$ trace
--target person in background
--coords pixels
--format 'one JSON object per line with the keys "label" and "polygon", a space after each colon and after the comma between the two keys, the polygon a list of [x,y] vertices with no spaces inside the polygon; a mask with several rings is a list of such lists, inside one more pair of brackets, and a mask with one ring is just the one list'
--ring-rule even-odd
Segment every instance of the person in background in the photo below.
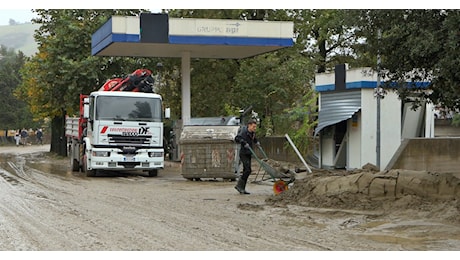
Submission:
{"label": "person in background", "polygon": [[252,151],[248,148],[253,148],[253,145],[260,145],[255,135],[256,130],[257,126],[257,121],[254,119],[250,119],[245,127],[242,128],[235,138],[235,142],[241,144],[239,155],[240,160],[243,165],[243,170],[242,174],[239,178],[237,184],[234,188],[241,194],[251,194],[245,190],[246,185],[248,178],[252,171],[251,166]]}
{"label": "person in background", "polygon": [[41,128],[39,128],[39,130],[38,128],[36,132],[37,144],[38,144],[42,145],[43,143],[43,139],[42,141],[43,135],[43,133]]}
{"label": "person in background", "polygon": [[21,131],[17,130],[14,137],[16,145],[17,146],[19,146],[21,138],[20,133],[20,132]]}
{"label": "person in background", "polygon": [[24,128],[23,128],[20,133],[21,139],[21,141],[24,147],[27,143],[28,133],[26,129]]}

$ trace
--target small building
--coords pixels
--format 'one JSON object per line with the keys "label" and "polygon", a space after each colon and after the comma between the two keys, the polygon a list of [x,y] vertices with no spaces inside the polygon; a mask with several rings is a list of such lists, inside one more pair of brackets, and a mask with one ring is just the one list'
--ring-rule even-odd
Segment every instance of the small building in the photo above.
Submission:
{"label": "small building", "polygon": [[402,102],[395,91],[389,90],[378,98],[377,87],[377,73],[370,68],[359,68],[347,70],[345,64],[336,66],[334,73],[320,73],[315,76],[315,87],[319,94],[319,107],[318,124],[315,130],[315,136],[319,137],[318,158],[318,168],[343,168],[349,170],[358,169],[369,163],[375,165],[381,170],[387,166],[404,138],[427,137],[433,137],[434,111],[432,104],[427,104],[413,111],[411,102]]}

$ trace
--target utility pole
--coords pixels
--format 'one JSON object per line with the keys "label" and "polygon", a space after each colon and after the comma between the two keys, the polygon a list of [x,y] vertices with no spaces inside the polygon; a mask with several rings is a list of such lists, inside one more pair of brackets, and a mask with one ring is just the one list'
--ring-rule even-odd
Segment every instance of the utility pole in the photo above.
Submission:
{"label": "utility pole", "polygon": [[375,95],[377,99],[377,122],[376,143],[376,165],[380,171],[380,168],[381,140],[380,117],[380,107],[381,97],[383,94],[383,92],[381,88],[380,76],[381,68],[380,70],[381,61],[379,45],[380,45],[381,34],[381,30],[379,28],[378,30],[378,43],[377,48],[378,46],[377,52],[378,50],[377,57],[377,84],[375,92]]}
{"label": "utility pole", "polygon": [[158,93],[160,88],[161,88],[161,77],[162,77],[161,73],[163,68],[163,64],[160,62],[159,61],[156,65],[157,71],[157,88],[153,91],[156,93]]}

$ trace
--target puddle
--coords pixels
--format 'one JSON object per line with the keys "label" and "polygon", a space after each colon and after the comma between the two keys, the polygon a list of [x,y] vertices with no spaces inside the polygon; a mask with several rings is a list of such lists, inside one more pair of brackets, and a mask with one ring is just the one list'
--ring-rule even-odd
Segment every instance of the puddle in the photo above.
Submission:
{"label": "puddle", "polygon": [[364,237],[375,242],[396,245],[398,246],[394,248],[388,248],[388,250],[424,250],[430,249],[426,246],[430,243],[431,239],[428,239],[420,237],[409,238],[407,237],[402,237],[387,235],[372,235],[364,234],[366,235],[361,235]]}
{"label": "puddle", "polygon": [[43,161],[39,161],[41,162],[27,162],[28,167],[29,166],[35,170],[42,172],[44,172],[65,177],[72,177],[70,169],[66,166],[61,165],[57,164],[53,164],[49,162]]}

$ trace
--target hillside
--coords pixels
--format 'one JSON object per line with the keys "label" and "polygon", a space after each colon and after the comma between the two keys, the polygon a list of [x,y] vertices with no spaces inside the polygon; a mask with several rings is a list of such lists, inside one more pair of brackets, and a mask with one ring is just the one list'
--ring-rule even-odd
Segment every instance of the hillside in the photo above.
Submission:
{"label": "hillside", "polygon": [[32,56],[37,50],[37,45],[33,37],[34,31],[39,28],[39,25],[30,23],[23,23],[25,24],[12,25],[8,25],[0,26],[0,44],[6,46],[10,48],[14,48],[16,51],[20,50],[27,56]]}

